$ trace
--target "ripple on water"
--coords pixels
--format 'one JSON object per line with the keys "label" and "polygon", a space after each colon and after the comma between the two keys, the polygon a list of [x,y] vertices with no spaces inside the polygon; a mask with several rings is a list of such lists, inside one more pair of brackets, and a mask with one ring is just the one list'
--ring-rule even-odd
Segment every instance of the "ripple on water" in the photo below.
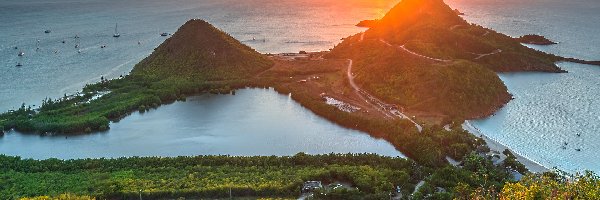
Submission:
{"label": "ripple on water", "polygon": [[[600,67],[570,63],[561,63],[560,66],[570,72],[565,74],[531,73],[518,73],[500,74],[501,78],[505,83],[515,98],[495,115],[487,119],[475,121],[471,123],[488,136],[506,145],[518,153],[551,168],[555,167],[569,172],[580,171],[586,169],[600,172],[600,155],[594,152],[600,148],[600,126],[598,122],[600,111]],[[561,148],[567,142],[566,149]],[[580,153],[575,149],[581,149]]]}

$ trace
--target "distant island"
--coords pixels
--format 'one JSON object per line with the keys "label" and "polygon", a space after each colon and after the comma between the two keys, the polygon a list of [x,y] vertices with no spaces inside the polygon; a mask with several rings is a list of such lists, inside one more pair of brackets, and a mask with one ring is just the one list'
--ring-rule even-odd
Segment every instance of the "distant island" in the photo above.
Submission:
{"label": "distant island", "polygon": [[[469,133],[461,127],[465,120],[484,118],[494,113],[513,98],[497,72],[536,72],[565,73],[554,63],[561,61],[600,64],[541,52],[522,45],[520,40],[468,22],[441,0],[402,0],[381,19],[363,21],[358,25],[370,28],[366,31],[346,38],[330,51],[271,54],[261,54],[205,21],[196,19],[187,22],[149,56],[136,65],[128,76],[87,85],[80,93],[56,99],[46,99],[38,109],[23,105],[19,109],[0,114],[0,129],[43,135],[78,134],[107,131],[111,121],[117,121],[133,112],[143,112],[199,94],[234,94],[235,90],[248,87],[273,88],[279,93],[287,95],[320,116],[345,127],[363,131],[374,137],[387,140],[410,159],[396,159],[370,155],[346,155],[312,156],[301,154],[291,157],[251,157],[141,158],[62,161],[35,161],[0,156],[0,170],[10,170],[10,177],[35,185],[35,172],[49,175],[65,173],[71,168],[79,170],[77,174],[69,174],[69,180],[85,179],[90,188],[74,188],[73,182],[63,183],[72,187],[52,188],[53,195],[61,192],[92,193],[105,198],[135,198],[139,193],[158,198],[192,197],[223,198],[226,190],[250,196],[286,197],[301,186],[301,180],[315,179],[347,181],[361,192],[343,191],[339,199],[370,199],[389,198],[389,190],[398,186],[397,193],[444,199],[474,194],[478,190],[506,190],[511,195],[515,176],[528,175],[529,171],[510,150],[491,150],[483,139]],[[228,181],[239,180],[245,183],[216,184],[211,187],[204,173],[233,177]],[[155,189],[147,191],[138,190],[138,184]],[[119,185],[115,188],[103,185],[92,186],[96,180],[98,184]],[[25,191],[23,195],[45,195],[40,193]],[[132,165],[141,168],[136,177]],[[529,174],[532,179],[548,176]],[[147,179],[137,183],[139,175]],[[30,166],[21,170],[14,166]],[[177,179],[172,179],[174,174],[182,175]],[[258,185],[251,178],[256,178]]]}
{"label": "distant island", "polygon": [[525,35],[518,38],[516,38],[519,42],[527,44],[544,45],[549,45],[558,44],[548,39],[543,36],[531,34],[527,34],[529,35]]}
{"label": "distant island", "polygon": [[376,26],[378,22],[378,20],[364,20],[355,25],[358,27],[371,28]]}
{"label": "distant island", "polygon": [[466,14],[457,9],[454,9],[455,14],[460,15],[464,15]]}

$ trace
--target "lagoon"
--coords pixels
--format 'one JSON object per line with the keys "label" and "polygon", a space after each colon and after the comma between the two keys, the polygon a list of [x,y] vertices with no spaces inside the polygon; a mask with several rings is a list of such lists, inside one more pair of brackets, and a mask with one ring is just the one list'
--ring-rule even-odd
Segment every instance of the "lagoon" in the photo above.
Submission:
{"label": "lagoon", "polygon": [[43,136],[18,133],[13,131],[0,138],[0,154],[11,155],[37,159],[55,158],[64,159],[145,156],[169,156],[216,155],[251,156],[260,155],[268,156],[273,155],[280,156],[293,155],[299,152],[314,154],[341,153],[374,153],[387,156],[404,156],[385,140],[374,138],[363,132],[343,128],[318,116],[291,99],[290,95],[282,95],[271,89],[243,89],[237,91],[235,95],[204,95],[191,97],[185,102],[178,102],[143,113],[135,113],[111,125],[111,129],[103,133],[74,136]]}

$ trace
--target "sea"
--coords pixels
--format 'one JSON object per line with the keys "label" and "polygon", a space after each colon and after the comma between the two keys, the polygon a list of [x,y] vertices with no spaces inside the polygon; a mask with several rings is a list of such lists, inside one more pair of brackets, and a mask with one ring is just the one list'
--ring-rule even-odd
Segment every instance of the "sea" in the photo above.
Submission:
{"label": "sea", "polygon": [[[557,65],[570,72],[562,74],[542,73],[505,73],[499,74],[515,99],[510,102],[494,115],[486,119],[471,122],[482,134],[508,147],[519,154],[550,169],[556,169],[572,173],[588,170],[600,173],[600,156],[597,152],[600,148],[600,66],[594,66],[563,62]],[[527,34],[540,34],[559,44],[546,46],[527,45],[531,48],[558,55],[596,61],[600,59],[600,0],[574,0],[570,1],[550,0],[450,0],[446,2],[465,13],[464,19],[515,37]]]}
{"label": "sea", "polygon": [[[173,33],[186,21],[193,18],[204,19],[246,44],[262,53],[271,53],[328,50],[345,37],[365,30],[354,25],[361,20],[381,18],[398,0],[168,0],[22,0],[18,1],[0,0],[0,110],[16,109],[22,104],[38,106],[43,98],[56,98],[79,91],[86,84],[98,82],[101,77],[114,78],[127,74],[136,64],[168,37],[161,37],[160,32]],[[571,172],[586,170],[600,172],[600,154],[595,153],[600,147],[600,67],[570,63],[558,63],[562,67],[570,72],[565,74],[533,73],[519,73],[499,74],[515,99],[493,116],[471,122],[483,134],[509,147],[517,153],[545,166]],[[550,46],[529,46],[535,49],[563,56],[600,61],[600,0],[445,0],[451,6],[464,12],[467,20],[512,36],[539,33],[560,44]],[[112,37],[115,31],[121,34],[119,38]],[[18,56],[21,51],[25,56]]]}

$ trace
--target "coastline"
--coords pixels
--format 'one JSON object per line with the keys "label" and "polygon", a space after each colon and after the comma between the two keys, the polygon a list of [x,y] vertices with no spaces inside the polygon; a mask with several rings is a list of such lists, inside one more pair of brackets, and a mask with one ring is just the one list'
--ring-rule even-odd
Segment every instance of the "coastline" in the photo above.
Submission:
{"label": "coastline", "polygon": [[477,137],[483,138],[486,142],[488,147],[493,151],[502,152],[506,149],[510,150],[514,154],[518,161],[527,167],[527,169],[533,173],[538,173],[550,171],[550,168],[542,165],[534,161],[515,152],[511,149],[505,145],[499,142],[488,137],[484,134],[478,129],[471,124],[469,120],[467,120],[462,124],[462,128]]}

